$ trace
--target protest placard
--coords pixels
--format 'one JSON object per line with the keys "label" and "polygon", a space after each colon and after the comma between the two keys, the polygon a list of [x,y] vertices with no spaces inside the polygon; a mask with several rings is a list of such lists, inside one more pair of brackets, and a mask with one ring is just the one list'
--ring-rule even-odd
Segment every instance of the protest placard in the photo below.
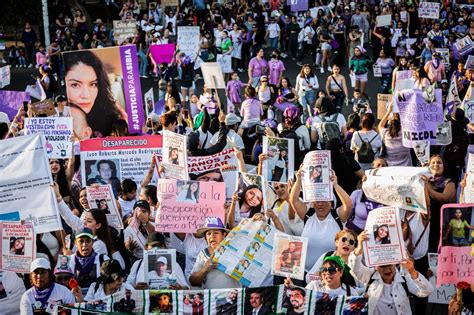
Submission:
{"label": "protest placard", "polygon": [[413,72],[412,70],[404,70],[402,71],[397,71],[396,74],[396,79],[395,90],[394,92],[405,89],[411,89],[415,86],[412,80],[409,80],[412,78]]}
{"label": "protest placard", "polygon": [[368,215],[365,227],[366,231],[368,231],[369,239],[363,243],[364,255],[367,266],[371,267],[379,265],[397,264],[407,258],[406,250],[401,227],[400,210],[396,207],[380,207],[369,212]]}
{"label": "protest placard", "polygon": [[262,221],[256,221],[249,219],[243,219],[238,226],[231,231],[217,249],[212,260],[218,264],[217,268],[245,286],[257,287],[261,285],[269,272],[271,271],[271,261],[273,249],[273,244],[275,232],[273,227]]}
{"label": "protest placard", "polygon": [[148,284],[150,289],[168,289],[171,284],[176,284],[176,274],[178,267],[176,260],[176,249],[166,249],[154,248],[149,250],[144,250],[143,261],[144,267],[143,269],[145,282]]}
{"label": "protest placard", "polygon": [[30,273],[30,264],[36,257],[36,235],[33,229],[33,224],[30,222],[20,223],[22,222],[0,222],[0,241],[1,239],[0,248],[1,255],[0,262],[0,270],[5,270],[12,271],[16,273]]}
{"label": "protest placard", "polygon": [[275,236],[273,246],[274,247],[272,259],[272,274],[284,277],[288,277],[301,280],[304,280],[304,269],[306,258],[308,239],[305,237],[300,237],[281,233],[277,233]]}
{"label": "protest placard", "polygon": [[34,117],[32,118],[26,118],[24,127],[25,135],[36,134],[41,134],[45,136],[46,142],[46,152],[49,158],[60,158],[58,159],[70,158],[72,154],[73,138],[73,122],[71,117],[60,117],[38,118]]}
{"label": "protest placard", "polygon": [[441,209],[441,219],[440,221],[441,231],[432,231],[431,233],[440,232],[440,247],[438,259],[437,278],[437,286],[444,284],[456,284],[460,282],[474,283],[474,270],[473,272],[474,257],[470,254],[474,236],[473,229],[474,231],[474,204],[444,204]]}
{"label": "protest placard", "polygon": [[232,59],[231,55],[229,55],[217,54],[216,62],[217,60],[217,62],[220,66],[222,73],[226,73],[225,74],[233,72],[232,71]]}
{"label": "protest placard", "polygon": [[432,145],[438,144],[436,135],[438,128],[438,126],[444,123],[442,100],[440,88],[435,90],[435,101],[430,103],[426,101],[421,90],[415,90],[406,90],[398,91],[394,97],[400,113],[400,118],[402,130],[402,140],[403,146],[410,148],[414,147],[412,141],[425,140],[429,140]]}
{"label": "protest placard", "polygon": [[160,203],[160,207],[157,211],[155,221],[155,227],[157,231],[164,232],[172,232],[193,233],[204,224],[207,217],[218,217],[225,223],[225,212],[224,208],[225,198],[225,184],[221,182],[187,181],[170,179],[159,179],[157,185],[157,196]]}
{"label": "protest placard", "polygon": [[[127,178],[134,180],[139,187],[149,168],[154,153],[159,153],[161,156],[162,138],[161,134],[154,136],[119,137],[109,138],[97,138],[80,141],[81,171],[82,187],[89,186],[96,183],[101,184],[111,184],[115,197],[118,197],[118,192],[120,189],[120,183],[122,179]],[[157,182],[152,180],[151,185]]]}
{"label": "protest placard", "polygon": [[151,114],[154,113],[155,108],[155,104],[154,97],[153,87],[144,94],[144,98],[145,110],[147,119],[150,118]]}
{"label": "protest placard", "polygon": [[162,6],[166,7],[171,6],[177,6],[179,5],[179,1],[177,0],[162,0]]}
{"label": "protest placard", "polygon": [[377,27],[391,26],[391,15],[389,14],[386,15],[379,15],[376,17],[376,21]]}
{"label": "protest placard", "polygon": [[466,36],[457,40],[456,41],[454,44],[455,47],[459,53],[459,54],[463,56],[468,54],[472,52],[474,49],[473,41],[472,40],[469,35],[466,35]]}
{"label": "protest placard", "polygon": [[32,97],[30,98],[36,99],[42,101],[46,99],[47,97],[44,89],[39,79],[40,78],[37,78],[35,84],[29,85],[26,86],[25,91],[27,93]]}
{"label": "protest placard", "polygon": [[56,114],[55,108],[53,104],[51,99],[45,99],[45,100],[33,103],[30,105],[32,111],[35,116],[43,115],[52,116]]}
{"label": "protest placard", "polygon": [[308,9],[308,0],[290,0],[288,4],[290,5],[291,9],[292,12],[307,11]]}
{"label": "protest placard", "polygon": [[136,36],[137,32],[137,25],[135,20],[126,21],[118,20],[114,20],[113,22],[113,26],[114,34],[113,32],[114,39],[119,43],[117,44],[121,44],[126,41],[130,38],[134,38]]}
{"label": "protest placard", "polygon": [[450,48],[435,48],[435,51],[438,52],[446,68],[449,68],[450,66],[449,49]]}
{"label": "protest placard", "polygon": [[53,183],[51,171],[45,148],[45,140],[43,135],[29,135],[2,140],[0,143],[0,159],[2,162],[0,169],[0,220],[24,220],[32,223],[36,233],[43,233],[62,229],[58,211],[56,197],[51,187]]}
{"label": "protest placard", "polygon": [[1,67],[0,68],[0,88],[3,88],[9,85],[10,85],[11,79],[10,65],[5,66]]}
{"label": "protest placard", "polygon": [[100,185],[88,186],[86,187],[87,199],[90,209],[98,209],[103,210],[106,215],[108,224],[113,227],[120,230],[124,228],[121,216],[117,207],[116,200],[114,197],[111,185],[110,184],[106,185]]}
{"label": "protest placard", "polygon": [[366,173],[367,179],[363,183],[362,188],[367,198],[378,203],[386,205],[394,206],[416,212],[427,213],[424,185],[420,178],[421,174],[431,178],[431,173],[429,173],[427,168],[421,167],[385,167],[383,168],[367,170]]}
{"label": "protest placard", "polygon": [[177,26],[177,44],[179,48],[180,52],[184,52],[186,56],[190,56],[194,60],[199,49],[200,45],[200,33],[199,26]]}
{"label": "protest placard", "polygon": [[422,166],[426,166],[428,164],[430,156],[430,144],[428,140],[422,140],[418,141],[413,141],[413,149],[416,156]]}
{"label": "protest placard", "polygon": [[382,119],[386,113],[390,102],[392,102],[393,95],[391,94],[382,94],[378,93],[377,96],[377,119]]}
{"label": "protest placard", "polygon": [[468,70],[474,70],[474,57],[473,55],[469,55],[471,56],[468,56],[468,58],[466,62],[465,67]]}
{"label": "protest placard", "polygon": [[163,135],[162,163],[165,168],[165,173],[167,177],[177,179],[188,180],[189,178],[187,166],[188,166],[187,159],[186,136],[175,133],[170,131],[164,130]]}
{"label": "protest placard", "polygon": [[12,121],[18,112],[19,108],[23,106],[23,102],[27,102],[30,103],[31,99],[29,93],[17,91],[0,90],[0,111],[6,113],[10,121]]}
{"label": "protest placard", "polygon": [[449,121],[438,124],[436,131],[436,141],[437,145],[443,145],[443,146],[451,144],[452,140],[452,128],[451,123],[452,122]]}
{"label": "protest placard", "polygon": [[[451,115],[455,110],[457,108],[461,106],[461,102],[458,91],[457,85],[457,81],[454,76],[452,76],[448,92],[446,99],[446,102],[445,115]],[[471,119],[473,117],[469,117],[467,112],[465,108],[465,113],[467,118]]]}
{"label": "protest placard", "polygon": [[436,288],[437,271],[438,265],[438,253],[428,253],[428,258],[429,268],[432,272],[432,276],[428,279],[434,288],[433,292],[429,295],[428,300],[429,303],[442,304],[448,304],[452,296],[456,294],[456,286],[448,284],[444,284]]}
{"label": "protest placard", "polygon": [[373,67],[373,73],[374,77],[378,78],[382,77],[382,74],[380,65],[374,64]]}
{"label": "protest placard", "polygon": [[262,172],[265,179],[269,181],[281,182],[286,183],[289,179],[293,177],[294,171],[294,140],[292,139],[269,137],[263,137],[263,153],[267,155],[267,158],[263,161]]}
{"label": "protest placard", "polygon": [[319,150],[317,151],[312,151],[306,154],[303,163],[303,169],[304,173],[302,181],[303,195],[304,202],[317,201],[333,201],[333,186],[330,179],[331,165],[331,158],[330,151],[326,150]]}
{"label": "protest placard", "polygon": [[169,64],[172,60],[175,52],[175,44],[163,44],[159,45],[150,45],[150,52],[151,56],[157,65],[165,62]]}
{"label": "protest placard", "polygon": [[420,18],[435,19],[439,19],[440,3],[434,2],[429,2],[423,1],[419,3],[418,12],[419,19]]}
{"label": "protest placard", "polygon": [[247,218],[258,212],[262,212],[266,203],[265,200],[265,186],[263,176],[253,174],[245,173],[239,171],[236,178],[235,191],[238,193],[239,201],[235,208],[235,214],[236,222],[243,218]]}
{"label": "protest placard", "polygon": [[[122,119],[127,119],[129,132],[131,134],[142,134],[142,128],[145,118],[144,114],[143,99],[141,88],[136,45],[124,45],[111,47],[67,52],[62,53],[65,66],[65,74],[66,80],[71,76],[75,76],[79,75],[83,68],[74,66],[80,62],[93,65],[97,76],[102,75],[109,80],[98,86],[95,98],[86,104],[74,91],[71,84],[66,84],[66,91],[68,102],[79,105],[83,104],[86,118],[89,125],[93,132],[98,132],[104,137],[110,136],[112,125],[115,121],[113,112],[117,112],[117,107],[127,113],[122,115]],[[71,113],[74,120],[84,121],[84,114],[79,111],[75,111]],[[103,113],[109,113],[107,116]]]}
{"label": "protest placard", "polygon": [[226,87],[223,75],[220,64],[216,62],[207,62],[201,64],[204,82],[208,88],[221,89],[225,89]]}

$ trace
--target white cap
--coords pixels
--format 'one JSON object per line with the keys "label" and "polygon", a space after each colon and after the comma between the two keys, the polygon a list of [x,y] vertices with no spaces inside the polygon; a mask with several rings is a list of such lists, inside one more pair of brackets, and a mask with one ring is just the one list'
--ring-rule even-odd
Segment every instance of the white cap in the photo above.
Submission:
{"label": "white cap", "polygon": [[0,112],[0,123],[7,123],[5,124],[10,125],[10,120],[7,114],[3,112]]}
{"label": "white cap", "polygon": [[30,266],[30,272],[32,272],[40,268],[44,269],[51,270],[51,266],[49,261],[45,258],[38,258],[34,260],[33,260]]}
{"label": "white cap", "polygon": [[157,263],[160,262],[161,262],[166,265],[168,265],[168,262],[166,257],[162,256],[157,259]]}

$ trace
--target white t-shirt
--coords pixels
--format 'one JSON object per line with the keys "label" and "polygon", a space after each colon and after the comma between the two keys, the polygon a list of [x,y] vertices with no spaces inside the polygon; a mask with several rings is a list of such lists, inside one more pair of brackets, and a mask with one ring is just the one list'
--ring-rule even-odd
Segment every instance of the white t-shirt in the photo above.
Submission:
{"label": "white t-shirt", "polygon": [[[333,295],[343,295],[347,296],[347,289],[346,284],[342,284],[339,288],[333,289],[328,288],[321,280],[314,280],[307,284],[306,289],[309,289],[314,290],[317,292],[325,293]],[[355,296],[359,294],[355,288],[351,287],[350,288],[350,293],[351,296]]]}
{"label": "white t-shirt", "polygon": [[[86,295],[84,298],[84,301],[87,301],[105,300],[111,295],[106,295],[104,291],[104,287],[103,284],[99,284],[96,291],[96,284],[95,282],[90,285]],[[134,290],[134,288],[128,284],[127,283],[123,283],[121,287],[116,293],[121,291],[124,290]]]}
{"label": "white t-shirt", "polygon": [[330,212],[324,220],[319,220],[315,212],[308,220],[305,225],[301,236],[308,237],[308,247],[305,268],[307,271],[311,269],[321,255],[328,251],[335,250],[335,246],[334,239],[336,234],[341,230],[333,216],[332,216]]}
{"label": "white t-shirt", "polygon": [[143,258],[143,253],[144,247],[147,241],[147,237],[146,237],[130,224],[127,227],[124,231],[124,238],[125,242],[129,240],[130,238],[136,242],[138,246],[138,247],[134,249],[133,256],[137,258]]}
{"label": "white t-shirt", "polygon": [[397,310],[394,304],[395,302],[392,295],[393,288],[393,284],[389,284],[383,283],[383,289],[381,295],[380,295],[373,311],[374,314],[394,315],[398,315]]}
{"label": "white t-shirt", "polygon": [[59,284],[55,283],[52,291],[47,301],[47,304],[45,308],[40,307],[35,307],[36,300],[33,293],[34,288],[31,288],[24,293],[21,298],[20,307],[20,313],[23,315],[30,315],[34,314],[33,310],[37,311],[44,310],[52,314],[56,305],[63,304],[72,304],[76,302],[74,297],[70,290],[64,286]]}
{"label": "white t-shirt", "polygon": [[25,287],[23,281],[19,278],[17,274],[11,271],[0,271],[0,282],[3,286],[4,292],[0,297],[0,303],[2,311],[2,314],[9,315],[15,315],[20,313],[20,305],[18,302],[22,296],[25,291]]}
{"label": "white t-shirt", "polygon": [[276,213],[284,228],[285,233],[290,235],[301,236],[304,228],[304,221],[295,213],[294,219],[290,219],[288,213],[289,206],[287,201],[282,202],[284,203],[279,204],[275,204],[272,209]]}
{"label": "white t-shirt", "polygon": [[[323,122],[323,121],[319,115],[312,117],[311,131],[316,131],[319,137],[318,138],[318,148],[322,148],[319,140],[322,134],[321,126]],[[341,132],[341,134],[343,129],[346,125],[346,120],[344,116],[344,115],[337,113],[332,114],[332,115],[324,117],[325,121],[326,122],[331,121],[333,120],[335,115],[337,115],[337,117],[336,121],[339,126]]]}
{"label": "white t-shirt", "polygon": [[191,272],[196,261],[196,259],[200,252],[207,247],[207,243],[205,238],[197,238],[192,234],[187,234],[183,242],[173,233],[171,233],[170,242],[170,248],[173,248],[182,253],[185,254],[186,259],[185,264],[185,271],[184,271],[186,279],[188,279]]}
{"label": "white t-shirt", "polygon": [[137,201],[136,199],[129,201],[123,200],[120,196],[118,199],[120,205],[122,209],[122,217],[124,217],[127,215],[131,215],[133,211],[133,207],[136,201]]}
{"label": "white t-shirt", "polygon": [[[315,90],[319,88],[319,84],[316,75],[310,76],[312,77],[306,78],[298,74],[296,80],[296,85],[294,85],[298,87],[297,93],[300,94],[304,92],[304,91],[311,90],[311,89]],[[307,85],[311,84],[312,86],[311,88]]]}
{"label": "white t-shirt", "polygon": [[[227,150],[234,147],[242,150],[243,148],[244,150],[245,146],[242,139],[240,135],[239,135],[233,130],[229,130],[227,134],[227,141],[226,145],[223,150]],[[219,133],[215,133],[210,142],[213,145],[217,143],[219,137]]]}
{"label": "white t-shirt", "polygon": [[279,36],[280,28],[278,24],[279,23],[272,23],[268,25],[269,38],[275,38]]}

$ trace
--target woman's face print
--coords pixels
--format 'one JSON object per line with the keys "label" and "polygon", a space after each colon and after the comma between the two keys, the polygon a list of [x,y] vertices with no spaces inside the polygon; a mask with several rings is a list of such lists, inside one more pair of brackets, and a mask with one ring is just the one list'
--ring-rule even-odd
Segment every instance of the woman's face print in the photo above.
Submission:
{"label": "woman's face print", "polygon": [[85,113],[89,113],[93,107],[98,94],[98,79],[95,70],[90,66],[80,63],[71,68],[66,75],[65,79],[66,85],[66,90],[69,101],[79,106]]}
{"label": "woman's face print", "polygon": [[262,192],[257,188],[252,188],[247,191],[245,195],[245,200],[248,205],[252,207],[256,207],[261,205],[263,196]]}
{"label": "woman's face print", "polygon": [[112,176],[112,169],[111,169],[109,164],[107,163],[102,163],[101,165],[100,163],[98,170],[100,177],[104,180],[109,180]]}

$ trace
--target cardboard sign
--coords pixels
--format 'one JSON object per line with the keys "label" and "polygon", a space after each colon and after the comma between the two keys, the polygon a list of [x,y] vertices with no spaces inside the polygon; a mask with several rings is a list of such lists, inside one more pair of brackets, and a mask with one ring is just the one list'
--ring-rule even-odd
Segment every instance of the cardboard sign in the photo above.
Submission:
{"label": "cardboard sign", "polygon": [[385,15],[380,15],[376,17],[377,27],[391,26],[391,15],[389,14]]}
{"label": "cardboard sign", "polygon": [[204,80],[206,87],[210,88],[219,89],[225,89],[226,87],[222,71],[219,63],[215,62],[207,62],[201,64],[202,71]]}
{"label": "cardboard sign", "polygon": [[45,99],[47,100],[37,102],[31,104],[31,108],[35,116],[46,114],[47,116],[51,116],[56,114],[56,112],[53,104],[51,99]]}
{"label": "cardboard sign", "polygon": [[377,94],[377,119],[382,119],[386,113],[390,102],[392,101],[393,95],[391,94],[379,94],[381,93]]}
{"label": "cardboard sign", "polygon": [[127,40],[127,39],[135,37],[137,33],[137,28],[136,21],[134,20],[128,21],[114,20],[113,22],[114,36],[115,40],[120,44]]}
{"label": "cardboard sign", "polygon": [[162,6],[166,7],[173,6],[177,6],[179,5],[179,1],[177,0],[162,0],[161,2]]}
{"label": "cardboard sign", "polygon": [[425,2],[423,1],[419,3],[418,14],[419,18],[435,19],[439,19],[440,3],[432,2]]}

